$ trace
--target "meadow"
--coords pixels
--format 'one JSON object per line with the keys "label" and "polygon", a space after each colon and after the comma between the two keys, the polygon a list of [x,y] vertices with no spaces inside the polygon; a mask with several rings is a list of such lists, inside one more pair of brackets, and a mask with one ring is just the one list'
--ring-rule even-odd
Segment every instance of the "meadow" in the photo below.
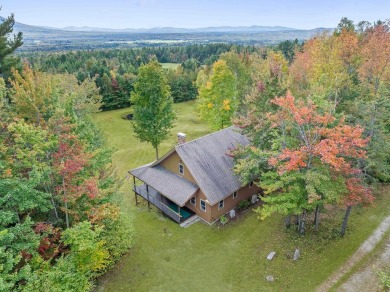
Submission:
{"label": "meadow", "polygon": [[[251,208],[240,214],[237,219],[223,226],[218,224],[210,225],[199,222],[187,228],[182,228],[172,221],[164,217],[155,209],[149,211],[145,202],[135,206],[134,194],[131,190],[131,180],[126,176],[129,169],[148,163],[154,159],[154,149],[149,145],[138,141],[133,135],[131,122],[120,117],[131,112],[131,108],[114,111],[102,112],[95,115],[94,120],[106,135],[107,143],[116,149],[113,159],[113,168],[119,177],[123,178],[122,193],[122,207],[125,212],[131,213],[135,232],[134,246],[117,264],[114,268],[98,281],[96,291],[103,291],[293,291],[312,291],[346,260],[390,212],[389,186],[380,188],[374,206],[368,208],[358,207],[353,209],[345,238],[339,238],[338,233],[343,214],[343,209],[329,209],[323,215],[319,234],[315,234],[310,225],[306,236],[298,236],[293,228],[285,230],[283,216],[275,215],[261,222]],[[195,109],[194,101],[174,105],[177,116],[176,125],[168,138],[160,147],[159,151],[162,155],[176,144],[176,132],[185,132],[189,141],[211,132],[206,124],[199,119]],[[293,261],[292,254],[297,247],[301,250],[301,258],[297,261]],[[271,262],[266,257],[273,250],[277,254]],[[275,278],[275,282],[269,282],[265,279],[268,274]]]}

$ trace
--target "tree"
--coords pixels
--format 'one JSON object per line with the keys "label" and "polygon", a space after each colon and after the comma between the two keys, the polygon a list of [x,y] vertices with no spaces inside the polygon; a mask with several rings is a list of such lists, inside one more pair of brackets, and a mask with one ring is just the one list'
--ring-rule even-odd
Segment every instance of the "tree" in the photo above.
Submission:
{"label": "tree", "polygon": [[225,61],[228,67],[235,77],[236,79],[236,91],[237,91],[236,95],[240,103],[244,99],[245,95],[249,93],[252,84],[252,80],[250,72],[251,64],[251,60],[248,52],[242,53],[238,53],[235,51],[231,51],[226,53],[221,54],[220,59]]}
{"label": "tree", "polygon": [[264,168],[256,173],[261,175],[260,185],[269,196],[262,198],[266,203],[262,208],[257,210],[263,219],[276,212],[286,215],[300,215],[298,229],[302,235],[305,231],[305,225],[307,212],[316,210],[315,223],[318,230],[319,212],[323,204],[330,203],[344,202],[348,205],[359,203],[370,203],[373,199],[369,189],[364,187],[360,174],[360,170],[354,166],[357,159],[364,159],[366,154],[364,148],[369,140],[362,137],[363,129],[359,126],[346,125],[343,119],[336,120],[334,116],[329,113],[323,113],[309,100],[297,100],[288,92],[286,97],[276,97],[270,101],[278,107],[275,113],[267,113],[269,124],[259,125],[265,127],[273,134],[269,134],[271,146],[267,149],[260,149],[251,144],[245,158],[239,160],[235,168],[237,172],[248,176],[246,169],[248,164],[252,169],[254,164]]}
{"label": "tree", "polygon": [[371,137],[368,152],[369,160],[365,168],[368,174],[382,181],[390,181],[390,128],[389,124],[390,114],[390,106],[389,102],[390,90],[390,22],[387,24],[381,24],[367,29],[361,36],[360,52],[361,64],[358,69],[358,76],[361,83],[361,96],[355,100],[352,109],[356,109],[356,112],[352,112],[359,122],[365,126],[367,136]]}
{"label": "tree", "polygon": [[22,38],[22,33],[20,32],[12,38],[10,38],[10,35],[13,31],[13,27],[15,23],[14,14],[10,14],[12,15],[6,18],[7,19],[1,18],[2,22],[0,25],[0,75],[4,76],[6,81],[10,73],[10,69],[18,64],[19,59],[13,56],[12,57],[13,52],[23,44]]}
{"label": "tree", "polygon": [[173,101],[170,95],[170,89],[161,66],[157,61],[153,60],[146,65],[140,67],[138,77],[134,85],[134,91],[131,96],[131,101],[134,105],[134,109],[133,126],[136,137],[141,141],[149,143],[154,147],[156,154],[156,159],[158,159],[158,146],[167,136],[173,125],[175,114],[173,110]]}
{"label": "tree", "polygon": [[[204,120],[206,120],[211,127],[215,129],[221,129],[231,124],[231,118],[236,109],[237,103],[238,103],[237,98],[236,79],[224,60],[219,60],[213,64],[211,76],[210,74],[206,83],[199,88],[199,97],[198,106],[200,113]],[[202,74],[202,70],[198,73]]]}

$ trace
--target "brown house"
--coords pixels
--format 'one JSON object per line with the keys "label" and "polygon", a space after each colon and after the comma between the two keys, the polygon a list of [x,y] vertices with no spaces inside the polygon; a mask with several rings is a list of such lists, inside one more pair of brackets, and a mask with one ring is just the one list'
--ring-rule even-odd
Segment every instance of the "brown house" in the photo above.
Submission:
{"label": "brown house", "polygon": [[259,193],[260,189],[252,183],[243,187],[233,171],[233,158],[226,153],[238,145],[247,145],[250,141],[235,128],[230,127],[189,142],[185,142],[185,134],[178,133],[178,142],[180,143],[158,160],[151,163],[129,171],[133,176],[135,196],[139,195],[151,203],[176,222],[181,223],[194,215],[198,216],[208,223],[212,223],[236,207],[239,202]]}

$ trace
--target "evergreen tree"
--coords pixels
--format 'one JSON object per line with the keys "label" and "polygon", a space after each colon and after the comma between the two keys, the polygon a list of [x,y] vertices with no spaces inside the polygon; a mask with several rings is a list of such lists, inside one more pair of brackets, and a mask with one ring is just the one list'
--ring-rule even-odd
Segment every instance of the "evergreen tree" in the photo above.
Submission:
{"label": "evergreen tree", "polygon": [[5,81],[10,73],[10,69],[15,66],[19,63],[19,59],[13,56],[13,52],[23,44],[22,37],[22,33],[20,32],[12,38],[10,38],[10,35],[13,31],[13,27],[15,23],[14,16],[13,14],[5,19],[0,17],[1,24],[0,25],[0,74],[5,77]]}

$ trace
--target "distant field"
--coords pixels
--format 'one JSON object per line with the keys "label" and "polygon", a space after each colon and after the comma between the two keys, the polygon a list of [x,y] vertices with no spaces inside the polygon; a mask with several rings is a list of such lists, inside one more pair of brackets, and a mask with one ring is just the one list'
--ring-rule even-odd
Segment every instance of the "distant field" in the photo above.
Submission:
{"label": "distant field", "polygon": [[173,69],[173,70],[177,69],[177,67],[181,64],[177,63],[159,63],[161,64],[163,68],[169,69]]}
{"label": "distant field", "polygon": [[[111,271],[99,280],[97,291],[312,291],[349,257],[390,211],[389,187],[383,188],[373,208],[354,208],[351,215],[349,226],[346,236],[342,239],[337,237],[339,225],[343,215],[343,211],[333,210],[323,215],[319,236],[311,232],[305,236],[299,236],[292,230],[287,233],[283,227],[283,216],[273,216],[264,221],[259,221],[255,213],[249,210],[235,221],[221,227],[198,223],[188,228],[181,228],[170,220],[162,217],[160,212],[154,209],[149,212],[145,201],[135,208],[130,180],[124,180],[122,206],[125,211],[132,213],[136,233],[135,246]],[[109,144],[117,149],[113,163],[114,169],[120,177],[125,178],[129,169],[151,162],[154,158],[154,151],[149,144],[139,142],[134,137],[130,121],[122,119],[121,114],[130,113],[130,109],[117,110],[95,114],[94,119],[105,133]],[[174,105],[178,118],[170,136],[160,147],[161,155],[175,145],[177,132],[185,132],[189,141],[210,132],[206,124],[200,120],[195,110],[194,101]],[[301,259],[296,262],[292,261],[291,256],[296,247],[301,250]],[[271,261],[267,261],[266,257],[270,251],[276,251],[276,257]],[[265,280],[266,275],[273,275],[276,279],[272,283]]]}

